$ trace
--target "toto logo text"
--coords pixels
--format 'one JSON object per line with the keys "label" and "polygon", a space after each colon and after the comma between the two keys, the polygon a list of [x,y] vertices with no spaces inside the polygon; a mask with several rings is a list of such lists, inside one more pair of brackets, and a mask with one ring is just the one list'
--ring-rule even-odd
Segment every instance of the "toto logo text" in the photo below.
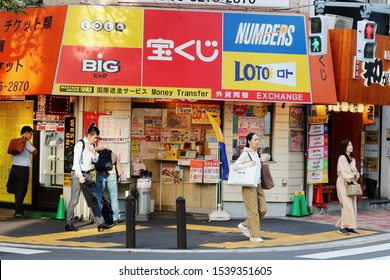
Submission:
{"label": "toto logo text", "polygon": [[107,33],[108,32],[114,31],[123,32],[126,27],[126,25],[122,22],[115,22],[115,23],[111,21],[102,22],[97,20],[92,22],[88,20],[82,20],[80,24],[80,28],[84,31],[88,31],[92,29],[94,31],[98,32],[104,29]]}

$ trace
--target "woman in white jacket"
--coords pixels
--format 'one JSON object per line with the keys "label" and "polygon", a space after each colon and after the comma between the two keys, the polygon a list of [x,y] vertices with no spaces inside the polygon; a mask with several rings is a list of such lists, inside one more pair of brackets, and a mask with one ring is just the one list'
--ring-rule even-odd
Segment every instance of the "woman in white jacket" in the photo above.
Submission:
{"label": "woman in white jacket", "polygon": [[[260,236],[260,222],[265,215],[267,210],[266,205],[266,201],[264,192],[260,184],[261,182],[260,171],[257,179],[258,185],[257,187],[242,187],[242,195],[247,214],[247,219],[238,225],[238,227],[243,233],[246,236],[253,242],[263,243],[263,240]],[[246,138],[246,147],[244,147],[243,151],[232,167],[235,171],[244,169],[256,165],[261,169],[261,165],[260,156],[258,152],[259,144],[259,138],[257,134],[253,133],[249,133]]]}

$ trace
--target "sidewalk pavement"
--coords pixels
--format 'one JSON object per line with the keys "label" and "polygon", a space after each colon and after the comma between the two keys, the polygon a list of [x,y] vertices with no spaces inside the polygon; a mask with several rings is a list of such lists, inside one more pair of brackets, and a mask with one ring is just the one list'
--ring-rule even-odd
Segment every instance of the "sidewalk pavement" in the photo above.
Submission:
{"label": "sidewalk pavement", "polygon": [[[187,249],[205,250],[218,249],[235,249],[298,245],[303,244],[312,244],[378,235],[390,232],[390,224],[388,220],[390,209],[372,210],[358,211],[358,230],[361,234],[344,236],[339,234],[335,224],[340,217],[340,213],[315,214],[304,217],[266,217],[261,224],[261,232],[264,243],[250,242],[236,226],[243,220],[217,221],[199,220],[192,218],[186,219],[186,239]],[[64,231],[65,221],[53,219],[33,218],[13,218],[13,211],[8,209],[0,209],[0,243],[54,246],[88,248],[126,248],[126,223],[121,223],[110,229],[98,232],[96,226],[88,222],[78,222],[74,225],[80,229],[76,232],[68,232]],[[178,248],[178,244],[176,219],[163,219],[153,220],[136,222],[135,243],[135,248],[140,249],[172,250]]]}

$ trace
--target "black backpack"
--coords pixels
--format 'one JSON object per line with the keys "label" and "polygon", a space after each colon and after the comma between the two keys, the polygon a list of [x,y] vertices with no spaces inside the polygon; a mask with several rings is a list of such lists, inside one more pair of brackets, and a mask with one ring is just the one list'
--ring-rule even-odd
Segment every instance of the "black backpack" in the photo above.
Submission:
{"label": "black backpack", "polygon": [[[72,169],[73,165],[74,153],[74,146],[76,145],[72,145],[68,147],[65,154],[66,154],[64,159],[65,169],[64,167],[65,171],[66,172],[70,173]],[[77,141],[79,142],[80,140],[82,143],[82,154],[85,148],[85,143],[83,139],[81,139]]]}
{"label": "black backpack", "polygon": [[98,161],[94,164],[95,168],[96,171],[104,173],[109,171],[112,170],[113,166],[112,159],[111,153],[112,155],[112,151],[108,149],[104,149],[102,150],[98,150],[99,156],[99,157]]}
{"label": "black backpack", "polygon": [[110,225],[114,223],[113,218],[113,211],[111,205],[105,197],[103,195],[102,200],[102,207],[101,212],[106,223]]}

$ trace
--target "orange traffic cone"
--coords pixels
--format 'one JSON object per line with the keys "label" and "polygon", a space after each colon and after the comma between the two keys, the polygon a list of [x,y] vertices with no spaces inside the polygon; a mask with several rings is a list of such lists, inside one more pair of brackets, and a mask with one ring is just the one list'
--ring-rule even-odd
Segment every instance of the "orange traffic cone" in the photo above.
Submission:
{"label": "orange traffic cone", "polygon": [[317,185],[313,199],[313,205],[317,207],[325,207],[327,205],[323,200],[322,185],[323,184],[319,183]]}

